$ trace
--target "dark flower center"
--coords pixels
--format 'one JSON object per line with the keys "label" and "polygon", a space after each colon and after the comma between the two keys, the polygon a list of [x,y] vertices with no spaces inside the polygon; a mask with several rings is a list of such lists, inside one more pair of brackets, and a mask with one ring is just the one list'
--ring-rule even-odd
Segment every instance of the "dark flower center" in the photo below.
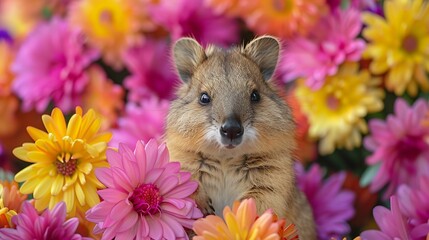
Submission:
{"label": "dark flower center", "polygon": [[402,166],[410,172],[412,173],[416,171],[415,167],[415,160],[420,156],[423,151],[429,147],[427,143],[424,141],[424,137],[422,136],[405,136],[396,144],[395,149],[396,147],[397,156],[399,159],[406,160],[401,162]]}
{"label": "dark flower center", "polygon": [[337,110],[339,108],[340,104],[340,102],[338,98],[332,95],[329,95],[326,99],[326,103],[329,109],[333,110]]}
{"label": "dark flower center", "polygon": [[290,11],[292,7],[292,2],[289,0],[272,0],[273,5],[273,9],[279,12],[286,13]]}
{"label": "dark flower center", "polygon": [[411,35],[407,35],[403,40],[402,45],[402,47],[406,52],[411,53],[412,53],[417,50],[418,46],[418,40],[415,36]]}
{"label": "dark flower center", "polygon": [[77,160],[75,159],[70,159],[67,161],[60,161],[58,160],[55,162],[57,169],[58,172],[65,176],[70,176],[74,174],[77,168]]}
{"label": "dark flower center", "polygon": [[106,24],[111,24],[113,21],[113,15],[111,11],[106,9],[104,10],[100,13],[99,18],[100,22]]}
{"label": "dark flower center", "polygon": [[144,215],[153,215],[160,212],[160,206],[162,199],[159,189],[154,184],[151,183],[147,184],[143,184],[138,187],[134,190],[132,196],[128,199],[133,205],[134,210],[138,213]]}

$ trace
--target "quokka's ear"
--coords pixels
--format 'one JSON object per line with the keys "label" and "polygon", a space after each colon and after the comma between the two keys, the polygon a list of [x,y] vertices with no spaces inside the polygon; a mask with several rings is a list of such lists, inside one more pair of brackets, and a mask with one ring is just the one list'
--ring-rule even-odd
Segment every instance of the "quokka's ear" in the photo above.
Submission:
{"label": "quokka's ear", "polygon": [[253,40],[245,46],[244,50],[244,54],[254,61],[259,67],[264,79],[267,80],[271,79],[276,67],[278,61],[280,49],[280,45],[279,41],[275,38],[270,36],[262,36]]}
{"label": "quokka's ear", "polygon": [[197,66],[201,63],[206,59],[206,55],[204,50],[202,46],[194,39],[190,38],[180,38],[175,44],[173,48],[173,56],[175,65],[179,75],[183,82],[189,82]]}

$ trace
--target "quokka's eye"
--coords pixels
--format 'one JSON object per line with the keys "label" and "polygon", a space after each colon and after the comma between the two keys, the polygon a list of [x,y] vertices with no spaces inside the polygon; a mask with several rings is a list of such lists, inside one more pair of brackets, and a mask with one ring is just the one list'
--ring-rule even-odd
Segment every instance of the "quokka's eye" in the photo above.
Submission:
{"label": "quokka's eye", "polygon": [[209,104],[211,101],[211,99],[209,95],[205,92],[201,93],[199,101],[200,104],[204,106]]}
{"label": "quokka's eye", "polygon": [[259,102],[260,100],[260,95],[258,91],[254,90],[253,91],[251,94],[251,98],[250,98],[252,102]]}

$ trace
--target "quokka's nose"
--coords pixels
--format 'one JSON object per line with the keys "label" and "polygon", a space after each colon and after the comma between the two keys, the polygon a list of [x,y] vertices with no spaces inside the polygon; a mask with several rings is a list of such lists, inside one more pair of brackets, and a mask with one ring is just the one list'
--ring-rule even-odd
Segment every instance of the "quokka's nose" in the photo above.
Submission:
{"label": "quokka's nose", "polygon": [[220,130],[221,136],[227,138],[231,140],[239,138],[243,135],[244,129],[240,122],[240,121],[233,117],[229,117],[231,118],[227,118],[223,125],[221,126]]}

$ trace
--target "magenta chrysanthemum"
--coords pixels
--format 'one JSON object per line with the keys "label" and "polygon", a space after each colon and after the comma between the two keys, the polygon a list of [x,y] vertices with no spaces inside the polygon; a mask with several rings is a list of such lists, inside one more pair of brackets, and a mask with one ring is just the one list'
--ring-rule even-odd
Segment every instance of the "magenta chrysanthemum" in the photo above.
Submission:
{"label": "magenta chrysanthemum", "polygon": [[429,223],[429,176],[424,176],[418,179],[418,183],[414,189],[406,185],[399,186],[397,194],[398,199],[400,208],[404,215],[409,218],[409,224],[413,227],[417,227],[422,224],[426,224]]}
{"label": "magenta chrysanthemum", "polygon": [[187,37],[191,36],[195,38],[204,45],[210,43],[217,44],[225,47],[238,41],[238,22],[234,19],[223,15],[217,14],[210,8],[204,4],[204,0],[160,0],[159,2],[149,7],[149,13],[152,17],[154,21],[166,28],[170,33],[173,40],[176,40],[181,37]]}
{"label": "magenta chrysanthemum", "polygon": [[342,186],[344,182],[346,175],[343,173],[336,174],[323,181],[323,175],[322,170],[319,165],[313,164],[310,169],[306,172],[301,164],[296,164],[297,176],[297,181],[300,188],[305,194],[313,210],[313,214],[315,219],[318,239],[324,239],[339,238],[350,232],[350,227],[347,222],[349,220],[354,216],[354,209],[353,204],[355,196],[353,192],[346,190],[342,190]]}
{"label": "magenta chrysanthemum", "polygon": [[179,82],[169,57],[169,46],[166,41],[149,39],[145,39],[144,44],[130,48],[124,55],[124,61],[126,66],[131,73],[131,75],[124,80],[124,85],[129,91],[128,99],[131,101],[137,102],[144,98],[155,96],[164,99],[172,99],[174,93],[174,89],[178,84]]}
{"label": "magenta chrysanthemum", "polygon": [[58,18],[53,18],[50,22],[42,24],[30,34],[19,50],[12,68],[13,72],[17,75],[12,88],[23,101],[23,107],[26,111],[35,107],[38,112],[43,112],[51,101],[65,112],[72,110],[75,106],[80,105],[80,97],[83,92],[88,81],[88,78],[84,71],[92,61],[97,58],[98,53],[84,46],[84,39],[79,32],[71,28],[66,21]]}
{"label": "magenta chrysanthemum", "polygon": [[[351,8],[347,10],[338,10],[323,18],[321,20],[312,32],[308,38],[299,37],[288,42],[284,52],[282,60],[279,66],[279,73],[284,81],[289,81],[299,77],[306,78],[306,85],[314,89],[320,88],[323,84],[327,76],[331,76],[336,75],[339,65],[347,61],[355,61],[359,60],[365,47],[365,42],[361,39],[356,39],[362,27],[362,23],[359,11]],[[323,29],[323,31],[316,30]]]}
{"label": "magenta chrysanthemum", "polygon": [[184,228],[191,229],[195,219],[202,217],[202,213],[197,207],[193,199],[189,197],[198,187],[198,183],[190,180],[190,173],[180,171],[180,164],[176,162],[169,162],[168,152],[164,144],[159,146],[155,140],[151,140],[145,145],[142,141],[138,141],[134,152],[124,144],[120,144],[118,152],[110,150],[106,153],[110,168],[96,169],[96,174],[99,179],[108,188],[98,191],[104,201],[89,210],[86,215],[88,220],[96,223],[95,232],[103,232],[103,239],[135,239],[171,239],[188,238]]}
{"label": "magenta chrysanthemum", "polygon": [[112,130],[112,139],[109,143],[110,146],[117,147],[119,143],[123,143],[132,148],[138,140],[148,141],[152,138],[159,139],[165,133],[165,121],[169,108],[169,101],[165,100],[160,100],[156,98],[151,98],[147,99],[142,99],[140,103],[128,102],[126,106],[125,115],[117,120],[118,127]]}
{"label": "magenta chrysanthemum", "polygon": [[376,222],[380,230],[369,230],[362,232],[360,236],[362,240],[371,240],[378,239],[382,240],[399,239],[424,240],[429,231],[429,225],[428,223],[421,225],[417,228],[413,228],[408,224],[409,219],[403,215],[403,214],[400,210],[398,200],[396,196],[392,196],[390,199],[390,210],[382,206],[378,206],[374,208],[373,213]]}
{"label": "magenta chrysanthemum", "polygon": [[374,153],[366,159],[367,164],[372,165],[381,164],[369,188],[373,191],[378,191],[386,185],[389,185],[384,195],[385,198],[390,197],[397,189],[400,184],[408,184],[415,187],[418,178],[429,173],[429,144],[425,142],[425,138],[429,133],[429,128],[422,126],[422,121],[429,110],[428,103],[422,99],[418,100],[411,108],[404,99],[397,99],[394,105],[394,114],[388,116],[386,121],[374,119],[369,122],[369,127],[372,134],[364,139],[364,144],[367,149]]}
{"label": "magenta chrysanthemum", "polygon": [[31,203],[27,201],[22,204],[22,212],[12,218],[12,222],[15,224],[16,228],[4,228],[0,229],[0,239],[18,240],[29,239],[35,239],[39,240],[48,239],[59,239],[70,240],[89,239],[75,233],[77,229],[79,222],[77,218],[71,218],[66,221],[66,206],[64,202],[59,203],[51,210],[46,210],[40,215]]}

